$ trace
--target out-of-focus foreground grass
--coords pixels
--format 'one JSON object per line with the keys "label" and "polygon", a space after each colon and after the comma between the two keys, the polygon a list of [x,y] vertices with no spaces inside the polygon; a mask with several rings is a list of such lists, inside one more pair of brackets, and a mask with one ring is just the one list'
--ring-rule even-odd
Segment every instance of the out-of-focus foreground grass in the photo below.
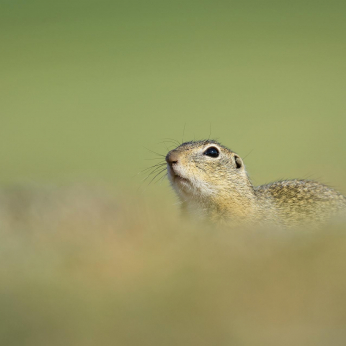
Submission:
{"label": "out-of-focus foreground grass", "polygon": [[3,191],[1,195],[0,284],[0,345],[7,345],[264,345],[344,345],[346,341],[346,278],[345,274],[346,252],[346,225],[334,225],[313,233],[307,233],[302,230],[288,233],[276,230],[234,230],[183,223],[171,205],[122,196],[114,197],[99,189],[79,188],[42,190],[22,189]]}

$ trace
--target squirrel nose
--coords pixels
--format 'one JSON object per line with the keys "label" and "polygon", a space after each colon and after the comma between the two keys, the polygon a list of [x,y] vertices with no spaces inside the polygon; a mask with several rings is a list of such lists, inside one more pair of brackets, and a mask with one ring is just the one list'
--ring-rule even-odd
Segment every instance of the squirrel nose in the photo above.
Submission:
{"label": "squirrel nose", "polygon": [[174,164],[178,163],[178,153],[174,151],[170,151],[167,155],[166,157],[166,161],[171,167]]}

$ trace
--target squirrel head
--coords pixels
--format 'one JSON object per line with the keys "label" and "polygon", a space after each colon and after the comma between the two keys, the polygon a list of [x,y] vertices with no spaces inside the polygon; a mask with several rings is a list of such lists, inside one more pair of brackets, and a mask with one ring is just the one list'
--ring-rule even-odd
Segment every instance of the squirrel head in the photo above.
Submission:
{"label": "squirrel head", "polygon": [[202,140],[200,141],[193,141],[184,143],[168,153],[166,157],[168,176],[172,186],[180,197],[184,200],[192,198],[216,198],[228,193],[242,194],[252,186],[247,175],[243,161],[238,155],[216,141],[212,140]]}

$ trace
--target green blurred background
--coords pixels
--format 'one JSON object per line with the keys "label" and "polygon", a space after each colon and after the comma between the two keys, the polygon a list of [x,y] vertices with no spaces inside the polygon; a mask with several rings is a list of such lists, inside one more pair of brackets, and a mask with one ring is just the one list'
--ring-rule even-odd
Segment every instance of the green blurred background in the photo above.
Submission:
{"label": "green blurred background", "polygon": [[0,144],[0,344],[13,346],[186,345],[344,346],[346,338],[345,224],[329,225],[314,234],[303,231],[284,233],[277,230],[234,230],[183,223],[166,184],[153,184],[141,194],[136,192],[146,174],[136,174],[153,163],[156,156],[146,148],[164,155],[171,146],[161,142],[166,138],[192,140],[212,136],[242,155],[255,185],[282,178],[313,178],[332,185],[346,193],[345,127],[346,123],[346,1],[134,1],[86,0],[82,1],[0,0],[0,97],[1,101]]}
{"label": "green blurred background", "polygon": [[307,177],[321,180],[346,191],[345,180],[346,38],[345,1],[128,1],[91,0],[77,1],[1,0],[0,10],[1,70],[0,183],[45,182],[105,181],[118,186],[138,186],[141,179],[132,177],[152,161],[145,161],[155,156],[144,147],[164,154],[168,151],[162,141],[165,137],[181,140],[185,126],[184,140],[208,137],[211,128],[211,135],[243,156],[250,154],[244,161],[256,185],[280,178]]}

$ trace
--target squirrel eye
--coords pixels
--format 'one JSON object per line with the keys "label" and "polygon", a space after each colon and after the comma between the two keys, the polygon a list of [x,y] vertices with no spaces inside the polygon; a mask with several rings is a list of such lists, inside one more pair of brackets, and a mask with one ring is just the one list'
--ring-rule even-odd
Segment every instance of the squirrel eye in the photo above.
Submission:
{"label": "squirrel eye", "polygon": [[215,147],[209,147],[204,153],[204,155],[209,156],[215,158],[217,158],[219,155],[219,150]]}

